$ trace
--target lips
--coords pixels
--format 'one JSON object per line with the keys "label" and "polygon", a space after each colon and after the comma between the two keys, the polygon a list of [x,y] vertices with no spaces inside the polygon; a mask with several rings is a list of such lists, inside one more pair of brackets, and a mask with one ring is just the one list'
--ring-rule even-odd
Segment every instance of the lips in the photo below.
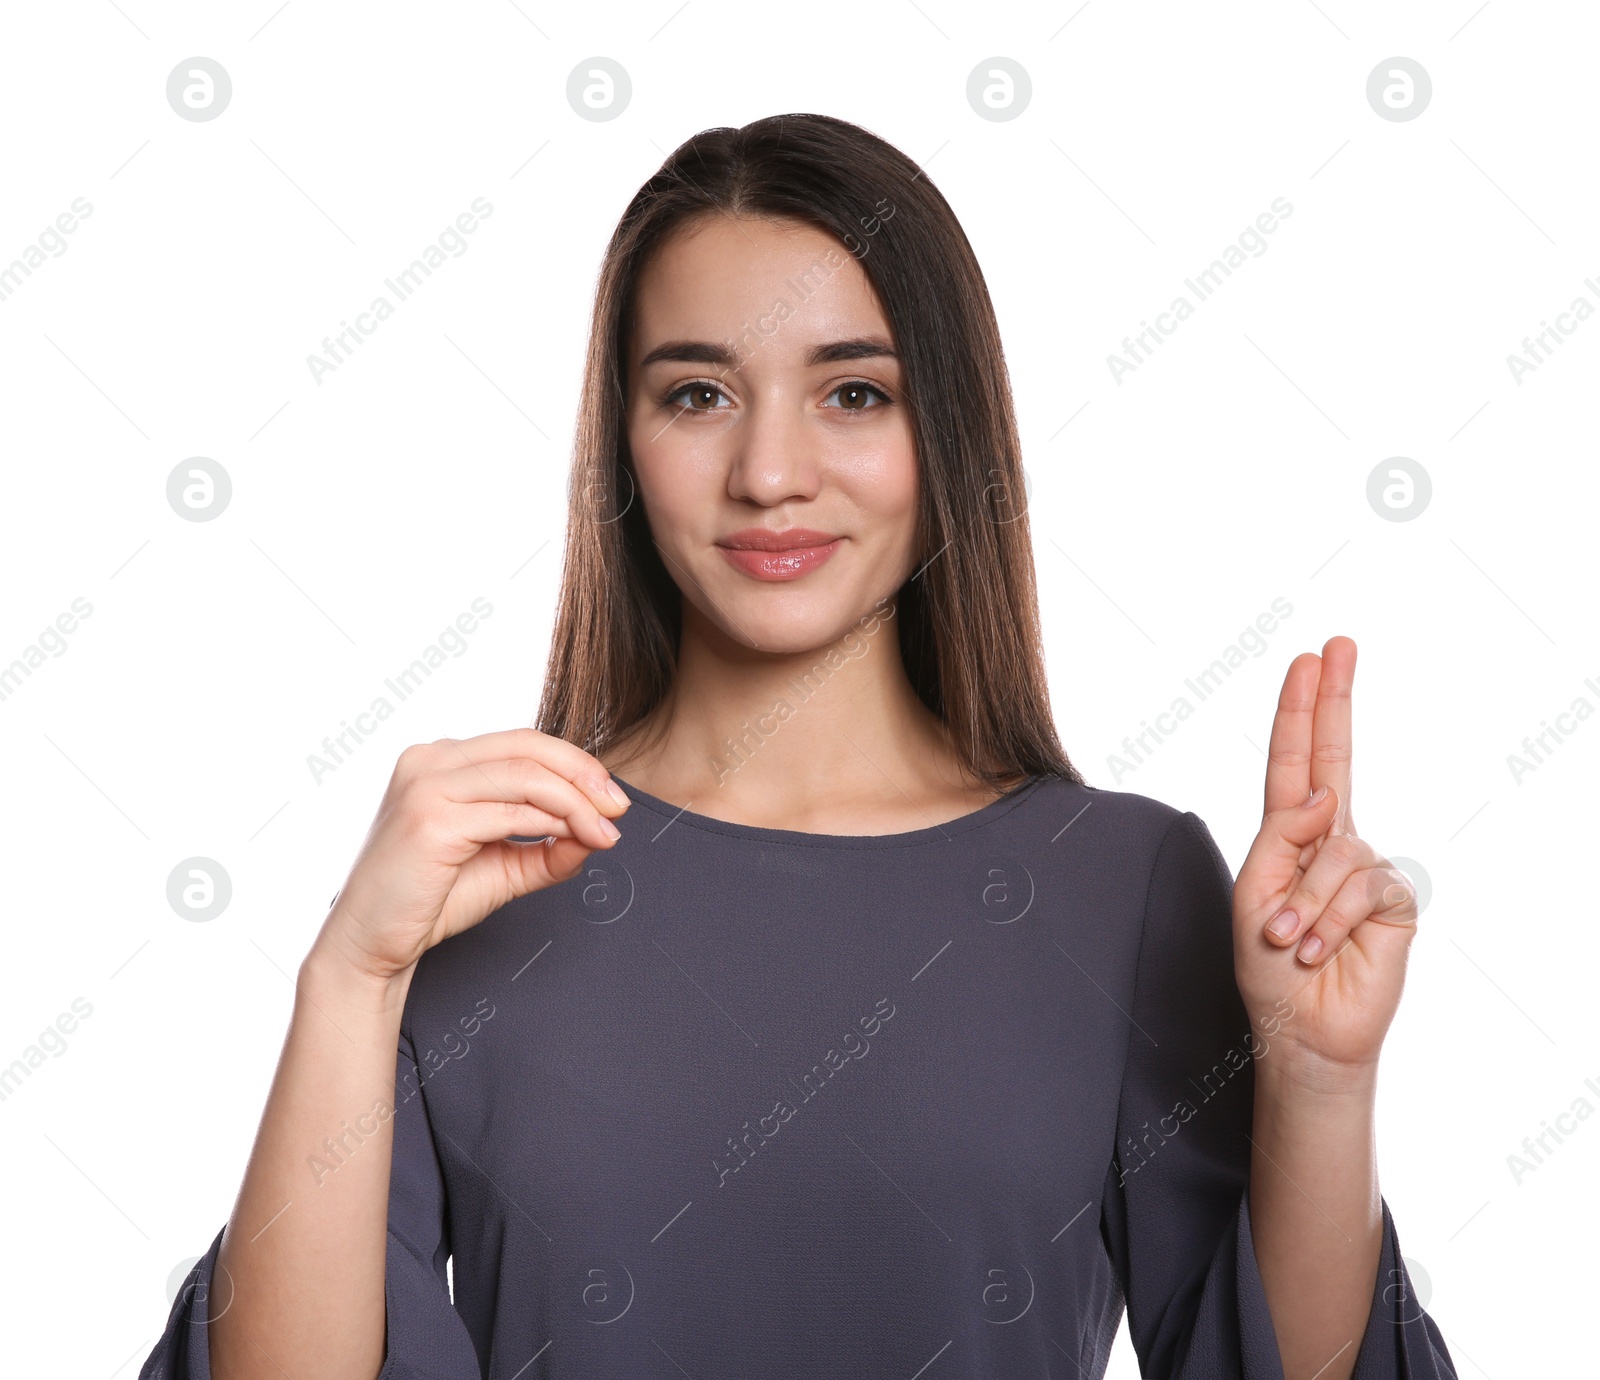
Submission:
{"label": "lips", "polygon": [[842,541],[841,537],[812,529],[792,528],[777,532],[752,528],[730,534],[718,544],[731,566],[754,578],[765,581],[786,581],[800,578],[828,560]]}
{"label": "lips", "polygon": [[837,540],[837,535],[816,530],[796,527],[777,531],[755,528],[744,529],[723,539],[719,544],[727,549],[772,552],[824,547]]}

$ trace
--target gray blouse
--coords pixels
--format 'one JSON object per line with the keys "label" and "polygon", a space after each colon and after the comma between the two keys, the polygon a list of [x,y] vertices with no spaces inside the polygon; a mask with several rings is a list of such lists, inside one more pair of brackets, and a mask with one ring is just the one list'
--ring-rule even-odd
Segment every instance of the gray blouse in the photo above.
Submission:
{"label": "gray blouse", "polygon": [[[388,1234],[386,1380],[579,1380],[1102,1377],[1124,1307],[1143,1376],[1156,1380],[1283,1380],[1275,1336],[1254,1254],[1248,1208],[1254,1058],[1277,1034],[1251,1028],[1233,977],[1229,871],[1202,819],[1146,797],[1036,776],[980,810],[946,823],[888,836],[823,835],[730,823],[674,806],[622,781],[633,802],[618,842],[569,882],[519,899],[422,956],[408,994],[398,1050]],[[1382,1257],[1356,1369],[1357,1380],[1443,1380],[1456,1372],[1436,1323],[1416,1304],[1386,1200]],[[179,1293],[140,1380],[210,1380],[207,1318],[227,1306],[228,1279],[213,1280],[221,1229]],[[369,1117],[307,1159],[307,1183],[337,1172],[376,1125]]]}

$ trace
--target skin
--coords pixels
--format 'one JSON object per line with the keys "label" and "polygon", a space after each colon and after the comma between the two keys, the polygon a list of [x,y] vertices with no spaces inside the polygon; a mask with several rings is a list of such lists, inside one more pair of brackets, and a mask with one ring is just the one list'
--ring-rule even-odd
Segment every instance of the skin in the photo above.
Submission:
{"label": "skin", "polygon": [[[1257,1059],[1250,1202],[1254,1244],[1287,1380],[1349,1380],[1373,1304],[1382,1244],[1382,1217],[1376,1166],[1374,1110],[1379,1050],[1397,1009],[1418,914],[1414,884],[1357,834],[1351,814],[1351,692],[1356,660],[1356,643],[1342,635],[1326,642],[1321,658],[1309,652],[1296,657],[1287,670],[1271,732],[1262,825],[1234,884],[1233,915],[1237,982],[1247,1010],[1260,1030],[1281,1024]],[[1287,910],[1295,917],[1281,936],[1268,926]],[[1277,1002],[1287,996],[1293,1013],[1284,1018]]]}
{"label": "skin", "polygon": [[[386,1229],[398,1028],[419,955],[521,894],[572,879],[591,850],[611,847],[628,800],[608,790],[603,769],[618,766],[642,789],[724,819],[820,832],[880,834],[927,827],[973,811],[997,792],[965,782],[939,721],[918,701],[900,661],[891,621],[859,638],[854,625],[915,571],[916,459],[896,362],[889,356],[811,364],[806,353],[821,344],[890,333],[861,267],[847,254],[796,312],[747,356],[706,370],[703,361],[640,361],[663,340],[736,338],[836,245],[811,228],[720,217],[666,247],[644,276],[628,397],[628,438],[649,526],[685,598],[680,674],[660,713],[603,760],[529,728],[410,747],[402,754],[366,841],[298,975],[292,1020],[206,1305],[213,1374],[220,1380],[375,1375],[384,1357]],[[1382,1235],[1371,1126],[1377,1057],[1399,996],[1417,911],[1411,884],[1356,837],[1349,812],[1351,640],[1341,637],[1291,663],[1273,727],[1262,828],[1233,888],[1236,971],[1241,997],[1273,1041],[1258,1055],[1250,1205],[1257,1256],[1288,1380],[1349,1378],[1372,1298]],[[828,564],[789,584],[758,583],[727,564],[714,543],[739,527],[813,526],[845,538]],[[716,768],[724,737],[765,713],[830,646],[844,654],[842,666],[734,772]],[[311,1173],[307,1156],[350,1119],[363,1131],[332,1172]],[[681,416],[660,395],[699,377],[718,389]],[[1291,935],[1275,938],[1267,922],[1288,907],[1300,917]],[[1315,956],[1301,947],[1308,932],[1325,943]]]}
{"label": "skin", "polygon": [[[918,468],[899,364],[888,354],[813,365],[807,352],[834,341],[893,337],[865,272],[828,234],[796,223],[719,216],[702,219],[662,247],[642,274],[628,360],[626,424],[637,489],[656,545],[684,600],[679,666],[671,694],[646,721],[600,757],[606,768],[650,793],[716,819],[838,835],[894,833],[948,821],[994,800],[997,790],[968,783],[939,721],[914,694],[889,620],[868,638],[848,641],[856,621],[894,593],[925,557],[914,547]],[[1258,1262],[1288,1380],[1349,1380],[1371,1308],[1382,1237],[1372,1121],[1378,1053],[1397,1004],[1417,912],[1411,883],[1355,835],[1349,811],[1351,639],[1340,637],[1290,663],[1273,726],[1262,826],[1234,885],[1235,976],[1249,1014],[1273,1035],[1257,1062],[1250,1206]],[[729,565],[715,543],[748,526],[816,528],[845,538],[827,564],[789,583],[760,583]],[[739,764],[724,742],[771,709],[830,647],[845,655],[844,666]],[[731,359],[675,358],[641,363],[665,341],[729,341],[744,341]],[[845,260],[803,303],[792,285],[834,250]],[[782,299],[795,310],[767,336],[746,332]],[[1290,905],[1301,919],[1287,940],[1268,932],[1267,922]],[[1319,955],[1299,948],[1311,932],[1324,945]]]}
{"label": "skin", "polygon": [[[808,365],[807,352],[836,341],[876,338],[892,351],[893,335],[865,272],[835,239],[808,225],[714,216],[697,222],[660,251],[642,273],[628,363],[627,433],[639,496],[664,563],[683,593],[683,629],[671,696],[638,729],[600,758],[609,769],[642,789],[711,817],[773,827],[843,834],[895,833],[941,824],[991,802],[1000,791],[966,779],[941,723],[919,700],[904,669],[891,618],[868,636],[855,626],[882,599],[890,599],[921,563],[915,535],[919,474],[899,361],[890,354]],[[752,525],[774,530],[803,525],[845,538],[827,564],[792,582],[762,583],[728,564],[716,540]],[[732,360],[671,359],[639,367],[644,356],[669,340],[721,341],[746,341]],[[783,699],[796,711],[741,762],[724,744]],[[792,688],[831,646],[844,665],[802,704]],[[769,335],[745,334],[781,298],[794,309]],[[825,279],[803,302],[793,285],[809,272]],[[695,381],[704,385],[663,404],[662,394]],[[830,250],[845,262],[830,272]]]}
{"label": "skin", "polygon": [[[378,1375],[386,1354],[387,1231],[395,1107],[399,1072],[399,1030],[412,975],[426,949],[472,926],[516,897],[572,879],[592,850],[610,848],[621,834],[608,821],[623,816],[628,798],[608,789],[600,764],[588,753],[560,738],[520,728],[410,746],[402,752],[362,847],[297,974],[291,1019],[236,1204],[223,1234],[210,1290],[191,1301],[192,1315],[210,1326],[189,1332],[188,1345],[207,1347],[214,1380],[347,1380]],[[421,1039],[416,1054],[425,1071],[429,1057]],[[549,842],[512,841],[508,833]]]}

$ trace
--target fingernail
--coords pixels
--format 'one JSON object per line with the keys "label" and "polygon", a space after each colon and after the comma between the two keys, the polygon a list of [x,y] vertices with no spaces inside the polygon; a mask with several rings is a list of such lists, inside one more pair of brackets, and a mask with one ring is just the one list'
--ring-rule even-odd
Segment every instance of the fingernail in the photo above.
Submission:
{"label": "fingernail", "polygon": [[617,803],[625,806],[631,803],[629,798],[614,779],[607,778],[605,784],[609,793]]}
{"label": "fingernail", "polygon": [[1267,927],[1270,932],[1278,938],[1286,940],[1292,937],[1299,924],[1299,916],[1292,910],[1284,910],[1272,919]]}
{"label": "fingernail", "polygon": [[1319,936],[1312,934],[1307,937],[1298,950],[1297,956],[1301,961],[1309,963],[1314,962],[1320,954],[1323,948],[1323,941]]}
{"label": "fingernail", "polygon": [[601,817],[601,823],[604,831],[611,840],[615,841],[621,837],[620,832],[611,822],[603,817]]}
{"label": "fingernail", "polygon": [[1327,793],[1327,786],[1323,785],[1318,787],[1315,791],[1311,793],[1306,803],[1308,806],[1317,804]]}

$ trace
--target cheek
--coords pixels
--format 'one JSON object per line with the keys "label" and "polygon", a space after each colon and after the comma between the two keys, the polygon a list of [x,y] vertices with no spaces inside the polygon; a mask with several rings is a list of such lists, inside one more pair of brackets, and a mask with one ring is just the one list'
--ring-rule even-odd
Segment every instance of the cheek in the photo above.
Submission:
{"label": "cheek", "polygon": [[674,533],[684,532],[703,522],[707,513],[716,511],[717,472],[706,456],[696,456],[694,448],[683,443],[686,438],[674,437],[672,427],[663,433],[647,424],[629,429],[628,437],[636,492],[635,502],[643,505],[654,539],[663,545],[670,545]]}
{"label": "cheek", "polygon": [[852,490],[852,496],[863,511],[883,524],[915,526],[919,483],[919,473],[911,440],[908,436],[887,441],[884,445],[854,458],[841,467],[841,476]]}

